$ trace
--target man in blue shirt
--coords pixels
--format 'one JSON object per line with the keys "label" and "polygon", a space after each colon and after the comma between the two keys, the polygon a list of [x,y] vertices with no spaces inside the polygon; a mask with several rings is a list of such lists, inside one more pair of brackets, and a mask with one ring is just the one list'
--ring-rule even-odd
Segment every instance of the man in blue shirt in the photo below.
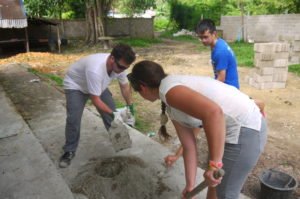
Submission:
{"label": "man in blue shirt", "polygon": [[203,44],[206,46],[210,46],[211,50],[211,57],[215,78],[216,79],[225,83],[233,86],[239,89],[239,81],[237,67],[237,62],[234,53],[230,47],[227,42],[222,39],[217,37],[216,28],[214,22],[210,19],[203,19],[198,25],[196,31]]}

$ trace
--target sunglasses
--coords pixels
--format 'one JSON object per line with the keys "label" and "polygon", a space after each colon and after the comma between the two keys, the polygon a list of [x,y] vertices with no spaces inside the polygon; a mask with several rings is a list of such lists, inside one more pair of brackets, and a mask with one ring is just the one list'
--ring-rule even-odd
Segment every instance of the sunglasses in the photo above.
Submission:
{"label": "sunglasses", "polygon": [[120,70],[126,70],[127,68],[127,67],[120,64],[119,64],[117,60],[115,60],[115,62],[117,66]]}

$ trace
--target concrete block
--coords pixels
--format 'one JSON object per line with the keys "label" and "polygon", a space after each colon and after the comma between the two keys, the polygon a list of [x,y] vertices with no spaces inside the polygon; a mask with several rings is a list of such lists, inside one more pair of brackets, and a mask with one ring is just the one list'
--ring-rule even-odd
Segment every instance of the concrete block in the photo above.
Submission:
{"label": "concrete block", "polygon": [[294,51],[290,53],[290,56],[293,56],[300,57],[300,52],[298,52]]}
{"label": "concrete block", "polygon": [[279,89],[287,87],[286,86],[286,82],[273,82],[273,88],[275,89]]}
{"label": "concrete block", "polygon": [[300,57],[296,56],[292,56],[291,58],[290,56],[289,65],[294,64],[300,64]]}
{"label": "concrete block", "polygon": [[286,82],[288,76],[288,72],[283,72],[281,73],[274,73],[273,76],[273,82]]}
{"label": "concrete block", "polygon": [[281,41],[285,42],[286,41],[291,42],[295,40],[295,36],[293,35],[279,35],[279,41]]}
{"label": "concrete block", "polygon": [[288,59],[289,58],[289,54],[291,53],[288,52],[278,52],[275,54],[275,58],[278,59]]}
{"label": "concrete block", "polygon": [[132,140],[130,138],[129,134],[129,130],[124,123],[119,120],[114,120],[109,130],[109,136],[112,143],[113,147],[116,152],[118,152],[125,149],[131,148],[132,144]]}
{"label": "concrete block", "polygon": [[276,50],[276,45],[273,44],[275,43],[255,43],[254,46],[254,51],[257,52],[261,52],[259,53],[266,52],[275,52]]}
{"label": "concrete block", "polygon": [[281,41],[285,42],[285,41],[289,42],[293,42],[295,39],[295,35],[279,35],[278,40]]}
{"label": "concrete block", "polygon": [[271,75],[265,75],[261,76],[263,75],[254,74],[253,77],[253,79],[254,81],[259,83],[264,82],[272,82],[273,80],[273,76]]}
{"label": "concrete block", "polygon": [[287,68],[288,64],[288,59],[278,59],[274,60],[274,67],[282,67],[286,66]]}
{"label": "concrete block", "polygon": [[254,65],[257,67],[261,68],[266,67],[273,67],[274,65],[274,61],[263,61],[255,59],[254,61]]}
{"label": "concrete block", "polygon": [[262,75],[272,75],[273,73],[274,68],[272,67],[265,67],[261,68],[255,68],[257,74]]}
{"label": "concrete block", "polygon": [[272,89],[273,87],[273,82],[261,82],[263,83],[259,83],[258,88],[261,89]]}
{"label": "concrete block", "polygon": [[300,40],[296,40],[298,41],[293,41],[292,44],[294,46],[300,46]]}
{"label": "concrete block", "polygon": [[255,56],[255,59],[263,61],[270,61],[274,59],[275,57],[275,53],[260,53],[256,52],[254,58]]}
{"label": "concrete block", "polygon": [[300,43],[299,45],[293,46],[292,51],[296,52],[300,52]]}
{"label": "concrete block", "polygon": [[289,43],[285,42],[283,43],[276,43],[276,52],[289,52],[290,51],[290,47],[291,45]]}
{"label": "concrete block", "polygon": [[294,36],[294,40],[296,41],[300,41],[300,35],[298,34]]}

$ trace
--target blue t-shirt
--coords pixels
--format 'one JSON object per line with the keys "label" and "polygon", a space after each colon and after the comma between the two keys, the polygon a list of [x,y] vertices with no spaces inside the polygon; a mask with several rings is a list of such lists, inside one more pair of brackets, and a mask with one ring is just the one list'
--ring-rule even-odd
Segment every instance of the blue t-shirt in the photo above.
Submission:
{"label": "blue t-shirt", "polygon": [[212,52],[211,53],[211,57],[214,71],[215,79],[217,78],[217,71],[224,70],[226,70],[226,74],[225,83],[229,85],[231,85],[239,89],[239,83],[237,67],[237,62],[234,53],[230,47],[223,39],[219,38],[218,38],[215,46]]}

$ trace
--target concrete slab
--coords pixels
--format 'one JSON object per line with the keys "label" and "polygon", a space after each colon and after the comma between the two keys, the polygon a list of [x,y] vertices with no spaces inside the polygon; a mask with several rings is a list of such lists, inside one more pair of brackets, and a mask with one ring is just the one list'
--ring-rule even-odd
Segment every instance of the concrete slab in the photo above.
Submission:
{"label": "concrete slab", "polygon": [[[129,133],[132,140],[132,148],[123,150],[116,153],[109,138],[108,134],[103,125],[101,118],[96,114],[86,108],[83,115],[81,126],[81,136],[79,145],[74,159],[68,168],[58,170],[73,192],[90,199],[97,198],[103,199],[118,198],[126,199],[141,198],[150,199],[154,198],[159,199],[180,198],[181,192],[185,185],[185,181],[183,163],[182,159],[178,160],[172,169],[166,169],[163,164],[163,158],[171,152],[168,149],[139,132],[129,127]],[[10,70],[2,71],[3,75],[0,74],[0,81],[13,102],[26,120],[32,131],[44,148],[50,158],[57,167],[59,158],[62,153],[62,147],[64,143],[65,113],[64,100],[64,96],[53,87],[43,81],[34,83],[28,83],[30,79],[38,78],[32,74],[27,73],[25,69],[19,66],[14,69],[10,66]],[[203,180],[203,170],[198,168],[197,183]],[[196,197],[205,199],[206,189]]]}
{"label": "concrete slab", "polygon": [[1,85],[0,88],[0,101],[1,105],[0,107],[1,111],[0,118],[1,123],[0,130],[1,135],[5,131],[11,132],[10,135],[17,135],[0,139],[0,168],[1,172],[0,183],[0,198],[5,199],[42,199],[40,198],[55,199],[60,198],[73,199],[73,195],[69,188],[45,152],[43,148],[21,117],[11,105],[10,100],[5,95]]}

